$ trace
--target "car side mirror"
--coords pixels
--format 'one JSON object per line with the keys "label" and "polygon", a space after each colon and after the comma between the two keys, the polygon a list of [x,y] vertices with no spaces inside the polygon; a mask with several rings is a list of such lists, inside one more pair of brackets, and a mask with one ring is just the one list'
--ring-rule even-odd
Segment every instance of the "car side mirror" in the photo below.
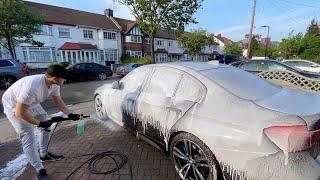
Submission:
{"label": "car side mirror", "polygon": [[112,89],[119,89],[123,88],[123,83],[119,81],[115,81],[117,82],[113,82],[112,85]]}

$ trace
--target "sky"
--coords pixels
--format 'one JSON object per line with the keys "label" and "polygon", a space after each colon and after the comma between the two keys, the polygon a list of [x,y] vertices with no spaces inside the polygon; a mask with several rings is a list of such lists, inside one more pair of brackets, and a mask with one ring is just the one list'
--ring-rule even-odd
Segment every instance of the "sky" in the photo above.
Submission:
{"label": "sky", "polygon": [[[257,5],[256,12],[254,33],[262,35],[264,38],[267,34],[267,29],[260,26],[270,26],[270,36],[273,41],[278,41],[288,36],[292,32],[294,33],[305,32],[312,19],[320,20],[320,0],[257,0]],[[252,8],[253,0],[204,0],[201,7],[194,16],[198,22],[197,24],[188,25],[186,29],[189,30],[202,28],[211,33],[220,34],[234,41],[237,41],[243,39],[245,34],[249,32]],[[114,10],[114,16],[133,20],[134,18],[130,11],[126,6],[116,3],[115,0],[27,0],[30,1],[58,6],[81,10],[91,12],[102,14],[105,8],[110,8]]]}

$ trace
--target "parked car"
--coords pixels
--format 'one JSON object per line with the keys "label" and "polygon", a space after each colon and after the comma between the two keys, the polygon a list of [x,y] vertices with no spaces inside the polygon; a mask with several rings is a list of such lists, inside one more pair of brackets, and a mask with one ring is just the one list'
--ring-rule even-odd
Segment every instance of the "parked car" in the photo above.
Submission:
{"label": "parked car", "polygon": [[309,61],[305,60],[284,60],[283,63],[288,65],[291,66],[298,68],[305,71],[311,72],[320,73],[320,65],[314,62]]}
{"label": "parked car", "polygon": [[28,69],[25,65],[21,64],[18,60],[12,59],[0,59],[0,88],[2,89],[6,89],[10,87],[14,82],[28,74]]}
{"label": "parked car", "polygon": [[186,62],[178,63],[147,65],[136,69],[119,81],[99,87],[95,92],[95,109],[100,120],[106,120],[110,119],[134,132],[136,136],[169,153],[173,161],[177,172],[181,179],[206,180],[220,179],[226,177],[245,179],[318,179],[320,175],[320,166],[315,159],[319,152],[315,145],[320,135],[320,95],[276,86],[252,74],[235,67],[208,62]]}
{"label": "parked car", "polygon": [[219,63],[224,64],[229,64],[233,62],[239,61],[240,60],[239,57],[232,55],[217,55],[216,58],[217,61],[218,59]]}
{"label": "parked car", "polygon": [[236,62],[229,64],[255,74],[258,73],[265,71],[278,71],[285,70],[294,72],[306,77],[320,79],[320,74],[318,73],[309,72],[290,66],[278,61],[272,60],[248,60],[250,61]]}
{"label": "parked car", "polygon": [[117,68],[116,71],[117,74],[120,75],[124,76],[126,75],[135,69],[141,66],[143,66],[143,64],[139,63],[129,63],[127,64],[126,64]]}
{"label": "parked car", "polygon": [[96,80],[106,80],[108,76],[109,77],[113,75],[112,71],[111,71],[110,67],[105,66],[95,63],[78,63],[76,64],[71,66],[67,68],[68,74],[69,72],[69,78],[68,76],[67,82],[83,81]]}

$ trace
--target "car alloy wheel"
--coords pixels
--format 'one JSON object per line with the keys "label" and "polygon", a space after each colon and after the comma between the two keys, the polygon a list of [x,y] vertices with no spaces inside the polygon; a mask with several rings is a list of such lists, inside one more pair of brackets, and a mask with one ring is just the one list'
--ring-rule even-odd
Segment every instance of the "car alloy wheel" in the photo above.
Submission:
{"label": "car alloy wheel", "polygon": [[4,76],[6,77],[2,77],[0,81],[2,89],[3,88],[8,89],[15,81],[16,80],[12,77],[10,77],[6,76],[8,77]]}
{"label": "car alloy wheel", "polygon": [[221,178],[222,174],[221,169],[220,171],[219,166],[212,153],[209,149],[201,140],[194,136],[190,134],[186,133],[181,133],[176,136],[172,141],[171,146],[171,156],[174,162],[176,170],[180,178],[184,180],[186,179],[191,180],[216,180]]}
{"label": "car alloy wheel", "polygon": [[108,76],[104,73],[100,73],[99,76],[100,81],[101,80],[105,80],[107,77]]}
{"label": "car alloy wheel", "polygon": [[96,95],[95,100],[95,108],[97,115],[100,120],[103,120],[105,118],[104,115],[104,111],[103,104],[101,98],[101,96],[100,95]]}

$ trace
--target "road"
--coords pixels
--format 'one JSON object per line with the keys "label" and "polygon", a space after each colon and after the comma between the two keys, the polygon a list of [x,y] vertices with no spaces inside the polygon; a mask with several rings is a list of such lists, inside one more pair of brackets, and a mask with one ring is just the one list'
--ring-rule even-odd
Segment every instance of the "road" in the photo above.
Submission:
{"label": "road", "polygon": [[[72,104],[84,102],[93,100],[93,94],[95,90],[95,89],[104,84],[113,82],[120,79],[119,77],[113,77],[104,81],[92,81],[86,82],[72,83],[68,83],[62,86],[61,91],[61,96],[67,105]],[[49,99],[42,103],[43,108],[50,114],[51,112],[55,112],[58,110],[57,109],[51,100],[52,99]],[[0,121],[4,120],[5,116],[3,112],[3,106],[1,101],[0,106]],[[0,92],[1,99],[2,99],[2,95],[6,91],[2,90]]]}

